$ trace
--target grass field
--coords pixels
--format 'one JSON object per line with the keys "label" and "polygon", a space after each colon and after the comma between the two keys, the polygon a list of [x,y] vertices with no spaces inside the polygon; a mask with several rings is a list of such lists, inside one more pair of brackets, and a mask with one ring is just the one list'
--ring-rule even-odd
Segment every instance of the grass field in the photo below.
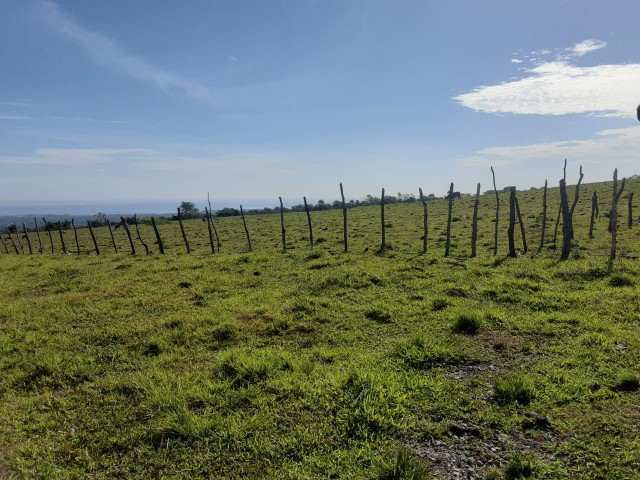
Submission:
{"label": "grass field", "polygon": [[[481,197],[478,258],[469,259],[472,196],[454,202],[451,258],[444,259],[445,201],[430,202],[429,252],[422,256],[422,209],[419,203],[387,206],[387,250],[380,252],[379,206],[349,210],[349,254],[342,253],[342,213],[338,210],[312,213],[316,246],[309,248],[305,213],[286,213],[288,251],[282,252],[278,214],[246,217],[255,250],[248,254],[240,218],[216,218],[223,254],[210,255],[206,225],[198,220],[184,222],[194,253],[186,255],[176,222],[159,226],[168,254],[159,256],[150,226],[140,228],[153,254],[130,256],[124,231],[115,231],[121,252],[114,255],[106,229],[96,229],[102,255],[93,254],[87,228],[80,231],[81,254],[62,256],[55,234],[56,254],[45,241],[45,255],[0,255],[0,478],[367,478],[390,479],[451,478],[640,478],[640,226],[626,227],[626,199],[620,202],[619,254],[613,271],[606,270],[610,241],[605,213],[610,208],[611,183],[583,185],[575,217],[576,243],[570,259],[562,263],[548,243],[539,253],[542,190],[518,192],[531,252],[517,258],[506,258],[507,196],[502,196],[499,256],[493,257],[494,196]],[[597,188],[601,204],[594,239],[587,238],[591,196]],[[558,188],[549,190],[548,237],[552,236],[558,205]],[[67,247],[75,251],[73,232],[66,232]],[[639,180],[625,187],[640,197]]]}

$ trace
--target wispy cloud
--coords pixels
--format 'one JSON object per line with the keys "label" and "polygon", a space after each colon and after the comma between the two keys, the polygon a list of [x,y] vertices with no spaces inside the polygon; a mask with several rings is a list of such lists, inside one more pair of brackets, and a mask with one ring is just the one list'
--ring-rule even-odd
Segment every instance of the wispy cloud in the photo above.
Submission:
{"label": "wispy cloud", "polygon": [[0,101],[0,105],[2,106],[19,107],[30,107],[34,105],[29,102],[25,101]]}
{"label": "wispy cloud", "polygon": [[30,155],[0,156],[0,164],[35,165],[72,166],[92,165],[128,161],[149,158],[157,154],[154,150],[146,149],[93,148],[85,149],[59,148],[40,148]]}
{"label": "wispy cloud", "polygon": [[459,160],[463,165],[476,167],[501,166],[511,165],[519,163],[549,161],[557,162],[561,158],[580,159],[580,163],[606,163],[612,165],[634,162],[640,150],[640,127],[618,129],[610,129],[597,132],[596,137],[592,139],[561,141],[515,146],[506,146],[492,147],[481,149],[475,155]]}
{"label": "wispy cloud", "polygon": [[48,0],[39,0],[36,9],[39,19],[53,31],[68,38],[78,46],[97,63],[114,69],[140,81],[153,85],[163,90],[168,91],[175,89],[201,102],[209,104],[216,104],[215,92],[205,86],[163,69],[150,64],[146,61],[131,54],[109,37],[99,32],[89,30],[78,23],[74,18],[60,10],[56,4]]}
{"label": "wispy cloud", "polygon": [[4,115],[0,114],[0,120],[10,121],[15,120],[19,121],[28,120],[33,120],[33,118],[31,117],[15,115]]}
{"label": "wispy cloud", "polygon": [[571,59],[575,58],[605,47],[606,43],[596,40],[585,40],[557,54],[555,60],[534,63],[532,67],[524,68],[525,77],[495,85],[478,87],[473,90],[453,97],[459,104],[477,111],[492,113],[534,114],[541,115],[560,115],[586,113],[601,116],[636,117],[636,102],[640,95],[640,64],[611,64],[583,67],[572,64]]}

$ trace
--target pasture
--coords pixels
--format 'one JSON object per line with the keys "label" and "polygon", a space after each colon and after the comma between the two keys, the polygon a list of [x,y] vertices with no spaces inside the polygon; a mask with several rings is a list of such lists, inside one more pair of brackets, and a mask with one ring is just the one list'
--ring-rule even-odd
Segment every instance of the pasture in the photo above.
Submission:
{"label": "pasture", "polygon": [[[45,253],[0,255],[0,478],[492,478],[637,478],[640,462],[640,226],[627,227],[626,201],[620,201],[619,256],[610,272],[606,267],[610,245],[606,214],[611,203],[611,183],[584,184],[574,218],[575,246],[568,260],[560,262],[561,228],[556,251],[548,243],[539,251],[542,204],[542,190],[518,192],[530,253],[507,259],[508,195],[501,194],[499,253],[493,256],[494,195],[481,195],[477,258],[469,258],[473,196],[454,201],[450,258],[445,258],[446,202],[429,202],[429,253],[422,255],[422,207],[419,202],[386,206],[386,250],[380,251],[380,207],[349,209],[349,253],[343,253],[341,210],[311,212],[316,244],[310,249],[305,213],[286,213],[287,252],[282,251],[279,214],[246,216],[253,247],[249,254],[240,217],[215,218],[223,253],[211,255],[206,224],[199,220],[184,221],[192,252],[187,256],[176,221],[159,225],[167,254],[159,256],[151,226],[141,224],[141,234],[151,251],[148,256],[138,241],[133,256],[122,228],[114,231],[120,252],[114,254],[106,228],[95,228],[101,254],[94,254],[88,229],[79,229],[80,254],[62,255],[54,232],[55,253],[51,253],[46,233],[41,232]],[[558,188],[549,188],[547,238],[552,238],[559,201]],[[592,191],[597,190],[601,205],[594,238],[588,236]],[[640,198],[640,180],[631,180],[624,189]],[[67,249],[76,251],[72,231],[65,232]]]}

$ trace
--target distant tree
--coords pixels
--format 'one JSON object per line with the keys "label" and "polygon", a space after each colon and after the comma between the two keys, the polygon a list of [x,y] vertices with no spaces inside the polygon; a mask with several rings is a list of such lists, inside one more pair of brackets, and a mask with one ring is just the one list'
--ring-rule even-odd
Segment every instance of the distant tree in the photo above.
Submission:
{"label": "distant tree", "polygon": [[217,212],[215,216],[222,217],[236,216],[240,215],[240,211],[234,208],[226,207]]}
{"label": "distant tree", "polygon": [[182,217],[187,219],[198,218],[202,216],[200,211],[193,202],[189,202],[183,201],[178,208],[180,208]]}

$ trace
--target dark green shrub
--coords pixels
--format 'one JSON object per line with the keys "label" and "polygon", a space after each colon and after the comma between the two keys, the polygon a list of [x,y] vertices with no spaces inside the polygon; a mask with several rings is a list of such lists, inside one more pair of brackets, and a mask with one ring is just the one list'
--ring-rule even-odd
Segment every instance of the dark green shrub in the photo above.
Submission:
{"label": "dark green shrub", "polygon": [[452,330],[454,333],[458,333],[470,335],[473,335],[478,333],[482,325],[482,321],[477,314],[469,313],[464,313],[459,315],[452,326]]}

